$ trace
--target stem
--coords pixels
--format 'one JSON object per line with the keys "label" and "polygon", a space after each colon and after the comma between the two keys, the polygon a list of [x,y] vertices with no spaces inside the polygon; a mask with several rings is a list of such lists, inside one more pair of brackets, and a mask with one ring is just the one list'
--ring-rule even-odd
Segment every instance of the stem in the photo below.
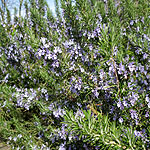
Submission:
{"label": "stem", "polygon": [[115,64],[115,62],[113,58],[110,58],[110,60],[112,60],[115,71],[115,75],[117,80],[117,85],[118,91],[117,96],[118,94],[120,98],[121,97],[120,92],[119,80],[116,67]]}

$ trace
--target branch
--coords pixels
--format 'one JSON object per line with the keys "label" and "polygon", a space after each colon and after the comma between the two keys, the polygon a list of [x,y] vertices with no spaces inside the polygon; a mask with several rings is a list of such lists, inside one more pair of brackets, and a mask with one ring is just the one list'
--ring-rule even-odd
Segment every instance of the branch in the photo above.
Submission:
{"label": "branch", "polygon": [[110,58],[110,60],[112,60],[115,71],[115,74],[117,82],[118,93],[119,97],[121,97],[120,92],[119,80],[116,67],[115,64],[115,62],[113,58]]}

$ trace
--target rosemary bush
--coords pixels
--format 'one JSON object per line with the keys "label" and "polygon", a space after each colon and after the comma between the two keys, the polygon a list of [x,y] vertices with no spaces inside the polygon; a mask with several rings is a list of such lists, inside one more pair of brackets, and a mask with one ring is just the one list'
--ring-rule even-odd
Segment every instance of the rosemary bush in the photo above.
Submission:
{"label": "rosemary bush", "polygon": [[[15,13],[14,18],[11,18],[9,10],[5,12],[0,8],[1,19],[0,30],[0,131],[0,135],[4,141],[11,145],[12,149],[34,150],[43,149],[47,150],[57,149],[61,150],[70,149],[85,149],[89,150],[100,149],[133,149],[149,149],[150,131],[149,119],[150,103],[150,40],[150,6],[147,0],[107,0],[103,1],[93,0],[63,0],[59,1],[55,0],[56,10],[56,17],[54,17],[45,0],[29,0],[29,3],[21,1],[19,9],[19,18]],[[21,10],[23,4],[26,12],[24,17],[21,16]]]}

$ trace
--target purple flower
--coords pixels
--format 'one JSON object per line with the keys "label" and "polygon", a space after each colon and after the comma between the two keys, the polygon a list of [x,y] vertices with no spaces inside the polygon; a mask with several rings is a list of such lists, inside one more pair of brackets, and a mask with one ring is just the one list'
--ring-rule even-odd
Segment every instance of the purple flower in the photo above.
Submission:
{"label": "purple flower", "polygon": [[149,112],[146,112],[145,117],[148,118],[149,116]]}
{"label": "purple flower", "polygon": [[53,102],[52,105],[51,103],[48,108],[51,112],[53,110],[54,106]]}
{"label": "purple flower", "polygon": [[44,49],[40,49],[38,52],[38,55],[41,56],[45,54],[45,50]]}
{"label": "purple flower", "polygon": [[144,70],[144,66],[140,65],[139,68],[140,72],[143,73],[144,73],[145,69]]}
{"label": "purple flower", "polygon": [[104,73],[105,74],[103,69],[101,69],[99,73],[99,76],[102,81],[104,77]]}
{"label": "purple flower", "polygon": [[92,51],[93,49],[93,47],[91,43],[89,46],[89,50]]}
{"label": "purple flower", "polygon": [[60,53],[62,53],[62,49],[61,51],[60,47],[55,47],[54,52],[55,54]]}
{"label": "purple flower", "polygon": [[75,65],[72,61],[71,66],[69,69],[69,70],[73,70],[75,67]]}
{"label": "purple flower", "polygon": [[8,137],[9,140],[13,140],[12,139],[11,135],[10,137]]}
{"label": "purple flower", "polygon": [[21,138],[23,136],[20,134],[19,133],[18,138]]}
{"label": "purple flower", "polygon": [[150,102],[149,99],[148,95],[146,95],[146,99],[145,99],[148,104]]}
{"label": "purple flower", "polygon": [[52,59],[53,56],[48,50],[45,57],[45,59]]}
{"label": "purple flower", "polygon": [[65,126],[63,125],[62,124],[61,131],[58,131],[58,133],[61,139],[66,140],[66,135],[68,134],[65,130]]}
{"label": "purple flower", "polygon": [[124,100],[123,103],[123,104],[126,108],[128,105],[127,101]]}
{"label": "purple flower", "polygon": [[139,26],[136,28],[137,32],[141,31],[140,30],[140,27]]}
{"label": "purple flower", "polygon": [[58,68],[59,67],[59,63],[60,62],[56,61],[55,62],[54,61],[52,65],[55,69],[56,66]]}
{"label": "purple flower", "polygon": [[70,86],[70,89],[72,92],[77,94],[77,90],[72,86],[71,88]]}
{"label": "purple flower", "polygon": [[112,106],[113,107],[109,110],[111,110],[110,113],[112,114],[114,112],[114,108],[116,107]]}
{"label": "purple flower", "polygon": [[24,108],[27,110],[29,110],[29,106],[30,107],[27,103],[25,105],[24,103]]}
{"label": "purple flower", "polygon": [[49,93],[45,94],[45,98],[47,102],[48,101],[49,95],[47,94]]}
{"label": "purple flower", "polygon": [[135,130],[134,133],[136,137],[142,137],[142,135],[140,131]]}
{"label": "purple flower", "polygon": [[76,20],[79,20],[79,16],[77,14],[76,16]]}
{"label": "purple flower", "polygon": [[85,72],[84,67],[83,69],[80,65],[79,68],[80,66],[80,70],[82,73]]}
{"label": "purple flower", "polygon": [[83,112],[79,109],[76,113],[75,115],[75,119],[78,119],[79,117],[84,118],[85,116]]}
{"label": "purple flower", "polygon": [[130,22],[131,27],[134,23],[134,21],[132,19]]}
{"label": "purple flower", "polygon": [[130,62],[128,67],[131,73],[132,72],[136,69],[135,68],[134,62]]}
{"label": "purple flower", "polygon": [[7,80],[9,76],[9,72],[5,77],[3,81],[7,83],[9,81]]}
{"label": "purple flower", "polygon": [[97,89],[93,90],[92,91],[94,95],[94,96],[98,98],[99,94],[97,90]]}
{"label": "purple flower", "polygon": [[121,109],[122,111],[124,108],[124,107],[121,102],[119,98],[118,104],[117,102],[117,107]]}
{"label": "purple flower", "polygon": [[132,95],[129,99],[130,102],[133,107],[136,101],[137,101],[139,96],[138,95],[137,93],[132,92]]}
{"label": "purple flower", "polygon": [[59,150],[65,150],[67,149],[63,146],[66,144],[61,144],[59,148]]}
{"label": "purple flower", "polygon": [[98,26],[95,30],[96,33],[97,31],[98,35],[100,35],[100,31],[101,31],[99,27]]}
{"label": "purple flower", "polygon": [[148,105],[148,108],[150,108],[150,102],[146,105]]}
{"label": "purple flower", "polygon": [[138,119],[138,116],[135,110],[131,109],[130,112],[132,120],[133,119]]}
{"label": "purple flower", "polygon": [[77,104],[81,109],[82,105],[82,104],[77,102]]}
{"label": "purple flower", "polygon": [[145,53],[144,52],[143,59],[145,59],[149,56],[147,55],[149,54]]}
{"label": "purple flower", "polygon": [[125,67],[126,66],[122,65],[122,61],[119,65],[119,66],[118,70],[119,69],[118,73],[121,74],[125,71]]}
{"label": "purple flower", "polygon": [[60,108],[56,109],[58,110],[53,111],[53,115],[57,118],[60,118],[58,117],[63,116],[64,112],[64,110]]}
{"label": "purple flower", "polygon": [[119,120],[120,123],[123,123],[123,118],[120,117]]}
{"label": "purple flower", "polygon": [[75,89],[81,90],[81,84],[77,83],[76,83],[74,87],[75,87]]}
{"label": "purple flower", "polygon": [[114,122],[117,118],[117,114],[115,114],[113,118]]}
{"label": "purple flower", "polygon": [[57,55],[53,54],[52,59],[55,60],[57,59]]}
{"label": "purple flower", "polygon": [[6,103],[6,102],[5,100],[2,107],[5,107]]}
{"label": "purple flower", "polygon": [[142,16],[141,21],[144,25],[144,17],[143,18]]}
{"label": "purple flower", "polygon": [[12,139],[16,142],[17,141],[17,137],[15,137]]}
{"label": "purple flower", "polygon": [[148,83],[145,79],[144,81],[144,84],[147,85],[148,85]]}
{"label": "purple flower", "polygon": [[100,14],[98,14],[98,17],[101,23],[102,19],[102,18]]}
{"label": "purple flower", "polygon": [[144,38],[149,41],[150,41],[150,38],[145,34],[144,33]]}
{"label": "purple flower", "polygon": [[47,94],[47,90],[43,88],[42,87],[41,92],[45,94],[46,92]]}
{"label": "purple flower", "polygon": [[59,117],[59,115],[57,111],[53,111],[53,115],[57,118]]}
{"label": "purple flower", "polygon": [[69,81],[70,84],[76,80],[76,79],[73,75],[70,79],[70,83]]}

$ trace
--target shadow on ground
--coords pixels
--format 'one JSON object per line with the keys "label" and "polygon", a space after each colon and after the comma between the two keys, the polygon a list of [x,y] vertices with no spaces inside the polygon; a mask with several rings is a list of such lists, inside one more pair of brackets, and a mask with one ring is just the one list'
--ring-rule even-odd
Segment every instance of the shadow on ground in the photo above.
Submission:
{"label": "shadow on ground", "polygon": [[0,143],[0,150],[11,150],[10,146],[9,146],[3,142],[1,140]]}

